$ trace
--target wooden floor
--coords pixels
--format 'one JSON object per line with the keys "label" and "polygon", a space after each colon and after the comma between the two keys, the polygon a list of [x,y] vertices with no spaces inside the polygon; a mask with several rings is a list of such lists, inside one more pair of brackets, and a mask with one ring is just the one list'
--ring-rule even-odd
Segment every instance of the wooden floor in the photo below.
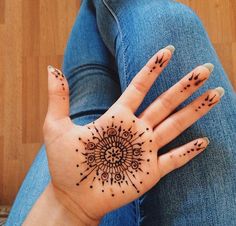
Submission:
{"label": "wooden floor", "polygon": [[[62,58],[66,42],[80,4],[80,0],[0,0],[0,107],[0,204],[11,204],[21,183],[39,148],[42,142],[42,126],[47,106],[47,78],[46,66],[50,64],[61,67]],[[181,0],[181,2],[188,4],[197,12],[207,29],[226,71],[235,87],[236,85],[236,0]]]}

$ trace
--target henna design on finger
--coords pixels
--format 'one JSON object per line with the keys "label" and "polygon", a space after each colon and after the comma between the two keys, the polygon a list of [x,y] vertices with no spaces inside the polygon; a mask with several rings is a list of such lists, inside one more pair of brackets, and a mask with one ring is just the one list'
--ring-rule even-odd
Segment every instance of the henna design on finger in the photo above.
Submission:
{"label": "henna design on finger", "polygon": [[[55,78],[61,82],[61,86],[63,91],[65,91],[65,85],[64,81],[65,79],[65,75],[58,69],[51,66],[49,67],[52,69],[51,72],[55,77]],[[65,100],[65,97],[62,97],[63,100]]]}
{"label": "henna design on finger", "polygon": [[[120,121],[118,125],[113,119],[111,125],[99,128],[94,123],[93,126],[87,127],[90,131],[93,139],[87,139],[86,141],[80,137],[77,139],[84,144],[85,149],[82,153],[84,160],[80,165],[85,165],[85,169],[80,174],[84,176],[75,184],[78,186],[86,179],[94,172],[95,174],[93,177],[90,188],[93,188],[93,184],[96,180],[101,183],[103,187],[102,192],[106,191],[104,186],[109,185],[118,184],[121,189],[123,185],[132,185],[138,194],[140,192],[138,186],[135,184],[136,178],[135,172],[143,172],[142,167],[142,162],[144,161],[143,154],[145,151],[142,147],[145,142],[141,140],[145,132],[138,132],[131,125],[128,129],[122,128],[123,121]],[[148,157],[145,161],[151,162]],[[135,119],[131,121],[135,124]],[[124,194],[125,190],[122,190],[122,194]],[[116,195],[112,193],[113,198]],[[115,115],[110,118],[114,119]],[[145,173],[149,175],[149,172]]]}
{"label": "henna design on finger", "polygon": [[156,65],[159,64],[159,67],[162,68],[165,62],[169,60],[168,59],[164,60],[164,52],[160,59],[159,58],[158,56],[156,57],[155,64],[150,71],[150,73],[154,71],[156,69]]}
{"label": "henna design on finger", "polygon": [[193,144],[195,145],[190,149],[188,150],[184,153],[183,154],[179,154],[179,157],[187,156],[186,155],[191,153],[192,152],[197,152],[206,148],[205,146],[202,146],[203,142],[199,143],[201,142],[197,141]]}
{"label": "henna design on finger", "polygon": [[215,100],[216,95],[216,94],[211,97],[209,96],[211,95],[207,95],[207,96],[204,100],[195,110],[196,112],[200,110],[204,107],[206,106],[210,107],[215,104],[218,103],[218,100],[213,102],[214,98]]}
{"label": "henna design on finger", "polygon": [[155,62],[156,65],[158,63],[161,68],[167,60],[168,62],[168,59],[167,59],[163,61],[164,57],[164,52],[162,56],[159,60],[158,55]]}
{"label": "henna design on finger", "polygon": [[184,92],[184,90],[186,90],[192,86],[195,85],[193,86],[197,86],[199,85],[208,78],[202,78],[202,79],[198,77],[202,74],[199,74],[201,73],[195,74],[195,72],[193,72],[188,79],[189,83],[184,86],[183,88],[184,89],[179,92]]}

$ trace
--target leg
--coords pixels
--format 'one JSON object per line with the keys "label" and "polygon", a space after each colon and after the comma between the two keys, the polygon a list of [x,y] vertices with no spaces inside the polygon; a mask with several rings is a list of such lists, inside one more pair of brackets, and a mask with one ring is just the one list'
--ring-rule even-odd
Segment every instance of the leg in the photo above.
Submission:
{"label": "leg", "polygon": [[226,93],[221,104],[167,146],[160,151],[165,153],[169,148],[180,145],[200,136],[209,136],[211,143],[207,151],[195,159],[189,164],[164,178],[161,182],[140,198],[136,203],[140,211],[139,225],[233,225],[236,221],[235,185],[236,175],[235,158],[236,122],[236,101],[234,92],[204,28],[200,20],[192,10],[184,5],[171,0],[148,1],[144,0],[126,0],[120,1],[106,0],[100,1],[94,0],[96,11],[98,27],[104,41],[109,49],[116,58],[122,91],[126,88],[133,77],[157,50],[172,43],[177,49],[169,65],[164,71],[162,75],[154,85],[138,110],[137,115],[141,112],[160,94],[180,79],[185,74],[198,65],[209,62],[215,64],[215,71],[205,86],[187,101],[190,102],[206,89],[222,86],[226,89]]}
{"label": "leg", "polygon": [[[71,116],[76,124],[83,125],[95,120],[108,109],[120,94],[120,88],[115,67],[113,58],[103,43],[97,31],[96,22],[94,15],[94,10],[92,6],[88,1],[84,1],[82,5],[69,39],[65,54],[63,70],[67,77],[70,86]],[[21,225],[33,205],[44,189],[47,185],[50,179],[46,154],[45,147],[42,147],[23,183],[15,201],[7,222],[8,226],[17,225]],[[131,204],[114,212],[109,214],[110,218],[104,218],[102,225],[124,225],[133,226],[134,212],[135,214],[134,205]]]}

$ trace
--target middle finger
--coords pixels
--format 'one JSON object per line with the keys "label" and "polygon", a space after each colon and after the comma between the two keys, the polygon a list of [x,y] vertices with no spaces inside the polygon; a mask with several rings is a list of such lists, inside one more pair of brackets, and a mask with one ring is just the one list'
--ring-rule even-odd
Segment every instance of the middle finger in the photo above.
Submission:
{"label": "middle finger", "polygon": [[197,67],[192,71],[184,77],[177,83],[161,95],[143,112],[141,114],[138,118],[141,118],[152,127],[154,127],[162,121],[179,105],[183,102],[190,96],[198,89],[202,86],[209,77],[214,68],[213,64],[208,63]]}

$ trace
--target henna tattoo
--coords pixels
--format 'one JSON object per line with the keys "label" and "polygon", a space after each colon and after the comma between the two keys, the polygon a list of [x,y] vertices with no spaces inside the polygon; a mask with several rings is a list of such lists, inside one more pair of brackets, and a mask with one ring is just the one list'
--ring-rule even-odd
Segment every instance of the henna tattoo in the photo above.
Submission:
{"label": "henna tattoo", "polygon": [[193,144],[195,145],[190,149],[188,150],[184,153],[179,155],[179,157],[186,156],[186,155],[191,153],[192,152],[197,151],[197,152],[206,148],[205,146],[202,146],[203,142],[199,143],[199,141],[197,141]]}
{"label": "henna tattoo", "polygon": [[184,86],[183,88],[184,89],[179,92],[184,92],[184,90],[186,90],[192,86],[192,85],[197,86],[207,79],[208,78],[203,78],[201,79],[199,78],[200,74],[201,73],[195,74],[195,72],[193,72],[188,79],[189,83]]}
{"label": "henna tattoo", "polygon": [[[55,76],[56,79],[60,80],[63,92],[64,90],[65,92],[65,82],[64,84],[65,77],[63,73],[59,70],[58,69],[51,66],[50,66],[52,70],[51,69],[51,73]],[[65,100],[65,97],[62,97],[63,100]]]}
{"label": "henna tattoo", "polygon": [[155,65],[158,64],[159,64],[159,67],[162,68],[165,62],[169,60],[168,59],[164,60],[164,52],[160,59],[159,60],[158,56],[156,57],[155,64],[153,67],[152,68],[149,72],[149,73],[153,72],[156,68],[156,66]]}
{"label": "henna tattoo", "polygon": [[214,98],[215,100],[216,95],[216,94],[213,96],[211,98],[209,94],[204,100],[195,110],[196,112],[201,109],[205,106],[206,106],[210,107],[218,102],[217,100],[213,102]]}
{"label": "henna tattoo", "polygon": [[156,65],[158,63],[161,68],[163,65],[168,59],[167,59],[164,61],[163,62],[164,56],[164,52],[162,56],[159,60],[158,55],[155,62]]}
{"label": "henna tattoo", "polygon": [[[93,183],[97,180],[101,183],[103,187],[107,184],[111,185],[118,184],[122,189],[122,184],[130,185],[131,184],[138,194],[140,192],[135,182],[136,179],[135,172],[143,172],[141,165],[144,160],[143,155],[145,151],[142,147],[145,142],[141,140],[145,132],[138,132],[131,126],[127,129],[121,127],[122,121],[120,121],[121,125],[117,125],[112,119],[111,125],[99,128],[94,124],[93,128],[87,127],[90,131],[92,136],[92,140],[90,139],[85,140],[80,137],[77,139],[83,143],[86,151],[82,153],[84,160],[80,165],[85,165],[86,169],[81,172],[82,178],[75,184],[78,186],[86,179],[94,172],[96,172],[91,182],[90,188],[92,188]],[[150,162],[151,161],[148,157],[145,161]],[[135,124],[135,119],[131,121]],[[123,189],[122,191],[123,195],[125,192]],[[114,119],[115,115],[110,118]],[[104,192],[105,188],[100,191]],[[143,184],[141,180],[139,184]],[[112,193],[112,197],[116,194]],[[145,173],[149,175],[149,172]]]}

